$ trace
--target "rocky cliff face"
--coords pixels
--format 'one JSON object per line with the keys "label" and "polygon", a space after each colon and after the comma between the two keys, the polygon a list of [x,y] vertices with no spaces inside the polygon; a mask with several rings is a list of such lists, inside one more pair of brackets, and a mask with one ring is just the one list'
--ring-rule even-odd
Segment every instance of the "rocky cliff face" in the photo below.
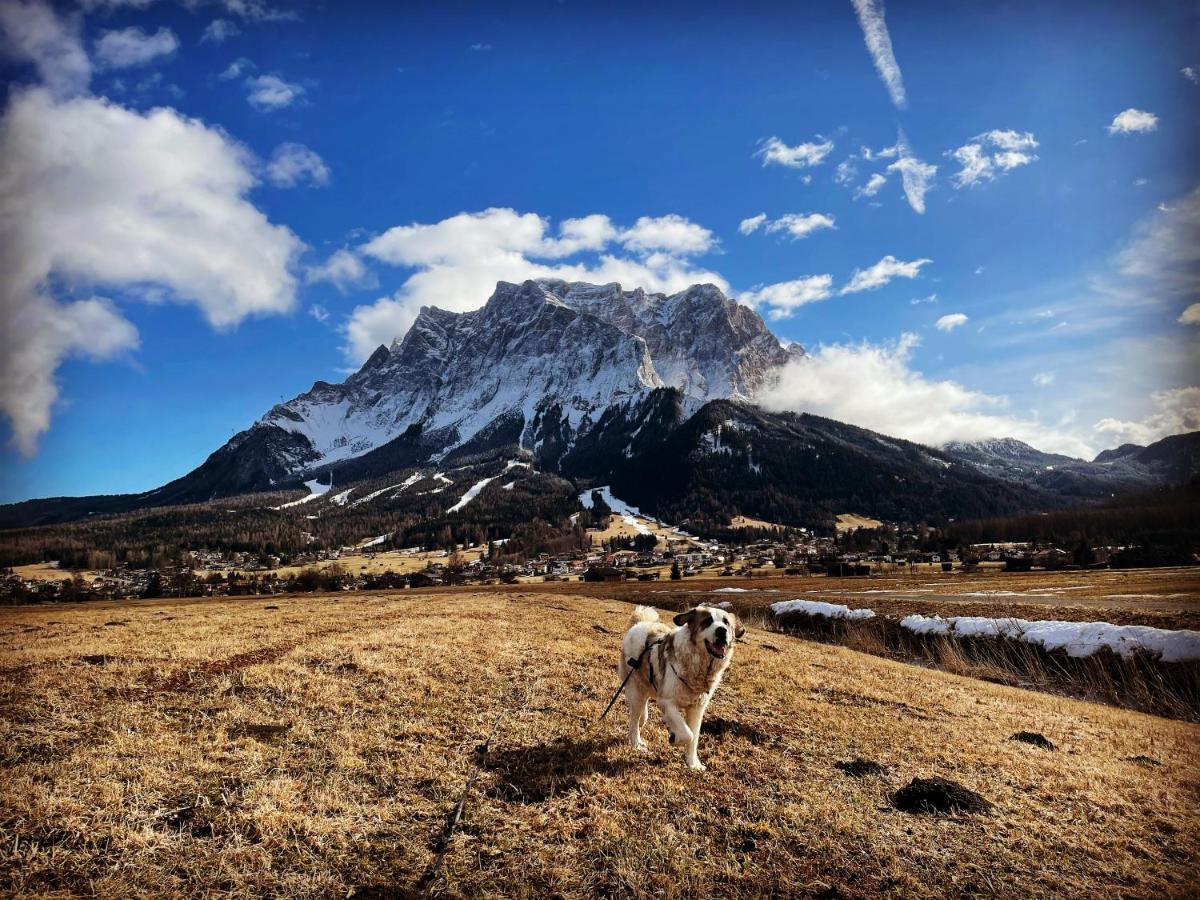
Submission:
{"label": "rocky cliff face", "polygon": [[404,339],[377,350],[361,370],[339,385],[317,382],[310,391],[272,409],[254,428],[279,430],[302,439],[300,453],[289,440],[289,458],[275,461],[296,476],[363,456],[402,438],[411,444],[419,433],[420,453],[433,460],[466,448],[510,442],[532,454],[539,463],[551,468],[603,419],[625,422],[635,432],[635,414],[657,389],[677,388],[685,417],[713,398],[748,399],[782,363],[804,352],[798,347],[784,348],[753,311],[727,298],[713,285],[697,285],[672,296],[623,290],[619,284],[595,285],[545,280],[499,284],[484,308],[461,314],[425,307]]}

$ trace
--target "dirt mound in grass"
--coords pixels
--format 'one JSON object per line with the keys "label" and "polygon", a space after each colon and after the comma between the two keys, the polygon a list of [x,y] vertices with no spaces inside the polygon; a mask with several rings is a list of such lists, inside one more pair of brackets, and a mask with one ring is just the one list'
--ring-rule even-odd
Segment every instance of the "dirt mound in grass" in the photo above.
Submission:
{"label": "dirt mound in grass", "polygon": [[1014,734],[1010,737],[1010,740],[1026,743],[1044,749],[1052,751],[1056,749],[1055,744],[1039,732],[1022,731]]}
{"label": "dirt mound in grass", "polygon": [[965,813],[986,813],[992,809],[992,804],[977,793],[956,782],[946,779],[936,777],[925,779],[917,778],[893,794],[891,800],[894,807],[904,812],[934,814]]}
{"label": "dirt mound in grass", "polygon": [[858,778],[883,775],[887,773],[888,768],[875,761],[856,757],[849,761],[840,761],[835,764],[835,768],[852,777]]}

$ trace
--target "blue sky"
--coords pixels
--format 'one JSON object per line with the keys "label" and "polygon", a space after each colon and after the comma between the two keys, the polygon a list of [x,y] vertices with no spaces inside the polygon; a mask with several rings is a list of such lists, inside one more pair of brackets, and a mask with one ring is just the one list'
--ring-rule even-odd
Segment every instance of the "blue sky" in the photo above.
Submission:
{"label": "blue sky", "polygon": [[[233,433],[318,379],[339,380],[376,344],[402,332],[420,302],[467,310],[483,303],[495,278],[579,271],[664,289],[711,279],[759,309],[778,336],[804,344],[813,364],[789,374],[764,404],[813,411],[926,442],[1013,434],[1041,447],[1080,454],[1200,426],[1197,334],[1200,30],[1194,3],[930,3],[718,4],[444,4],[413,10],[392,5],[92,0],[85,6],[0,0],[7,92],[0,185],[8,259],[2,337],[0,499],[149,489],[194,467]],[[925,191],[906,196],[903,170],[925,172]],[[893,60],[868,46],[872,28],[890,39]],[[590,216],[576,238],[568,247],[561,223]],[[340,277],[323,266],[339,250]]]}

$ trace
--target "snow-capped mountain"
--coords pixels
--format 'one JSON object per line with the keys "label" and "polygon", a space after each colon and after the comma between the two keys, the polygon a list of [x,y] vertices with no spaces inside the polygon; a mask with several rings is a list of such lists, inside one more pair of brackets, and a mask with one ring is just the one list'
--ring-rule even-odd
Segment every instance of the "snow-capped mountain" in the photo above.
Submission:
{"label": "snow-capped mountain", "polygon": [[[677,388],[685,417],[711,399],[748,399],[785,362],[804,353],[798,346],[785,348],[752,310],[728,298],[713,285],[696,285],[671,296],[624,290],[619,284],[595,285],[543,279],[516,284],[501,282],[483,308],[465,314],[424,307],[408,333],[388,347],[380,346],[359,371],[338,385],[319,381],[308,391],[276,407],[211,457],[206,467],[234,450],[241,459],[238,482],[228,490],[253,490],[342,466],[352,460],[385,458],[370,469],[462,456],[504,446],[529,452],[540,466],[552,469],[603,421],[622,423],[631,441],[650,407],[661,412],[661,388]],[[247,454],[254,458],[254,475],[245,471]],[[629,442],[619,448],[609,439],[604,445],[628,453]]]}
{"label": "snow-capped mountain", "polygon": [[1194,476],[1200,467],[1194,434],[1173,436],[1156,443],[1153,449],[1130,445],[1101,453],[1092,461],[1044,452],[1014,438],[996,438],[970,442],[949,442],[942,447],[943,452],[955,460],[965,463],[986,474],[1006,481],[1034,486],[1065,497],[1092,498],[1106,497],[1118,492],[1151,484],[1184,481]]}

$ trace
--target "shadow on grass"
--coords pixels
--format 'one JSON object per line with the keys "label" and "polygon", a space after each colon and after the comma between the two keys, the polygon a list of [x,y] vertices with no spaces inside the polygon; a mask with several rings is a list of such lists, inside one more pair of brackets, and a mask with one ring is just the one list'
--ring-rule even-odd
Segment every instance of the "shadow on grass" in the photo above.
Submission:
{"label": "shadow on grass", "polygon": [[635,763],[629,759],[609,758],[608,752],[621,742],[616,738],[574,740],[561,737],[544,744],[491,751],[481,762],[484,769],[495,776],[494,784],[487,792],[488,796],[505,801],[526,804],[543,803],[556,795],[576,790],[583,779],[596,774],[608,776],[619,775]]}

